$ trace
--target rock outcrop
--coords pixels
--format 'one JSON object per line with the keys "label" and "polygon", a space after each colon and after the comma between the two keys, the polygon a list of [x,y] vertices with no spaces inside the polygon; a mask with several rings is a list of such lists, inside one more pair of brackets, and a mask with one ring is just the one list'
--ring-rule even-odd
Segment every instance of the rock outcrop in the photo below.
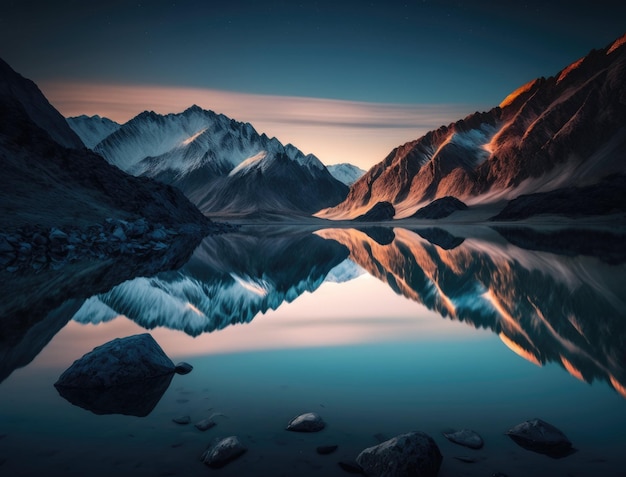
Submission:
{"label": "rock outcrop", "polygon": [[437,445],[430,436],[422,432],[409,432],[392,438],[378,445],[363,450],[358,456],[356,460],[368,477],[434,477],[438,474],[443,458]]}

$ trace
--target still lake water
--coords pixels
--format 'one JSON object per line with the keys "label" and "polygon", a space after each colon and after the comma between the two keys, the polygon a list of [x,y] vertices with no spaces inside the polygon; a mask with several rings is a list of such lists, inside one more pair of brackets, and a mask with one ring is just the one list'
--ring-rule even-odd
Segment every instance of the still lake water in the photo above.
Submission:
{"label": "still lake water", "polygon": [[[499,232],[489,227],[392,229],[375,227],[361,229],[281,230],[249,227],[241,232],[205,238],[183,269],[135,278],[87,300],[73,300],[51,312],[13,347],[4,345],[0,391],[0,475],[132,476],[344,476],[337,461],[354,459],[361,450],[400,433],[419,429],[433,436],[445,458],[439,476],[489,476],[497,472],[518,476],[626,476],[626,274],[622,238],[577,231],[549,235],[525,231]],[[85,353],[112,339],[142,333],[147,329],[174,362],[187,361],[195,367],[189,375],[175,375],[158,403],[143,417],[115,414],[100,415],[66,401],[52,386],[62,372]],[[520,448],[503,433],[521,421],[538,417],[562,429],[578,452],[558,460]],[[214,436],[238,435],[249,451],[220,470],[208,469],[198,458]],[[310,434],[289,433],[283,429],[292,417],[306,411],[317,411],[327,423],[326,430]],[[451,428],[472,428],[485,439],[485,448],[475,451],[448,442],[440,433]],[[192,424],[211,415],[218,424],[207,432],[198,431]],[[317,455],[316,446],[338,444],[335,454]],[[192,425],[178,425],[171,419],[189,414]],[[588,247],[596,241],[615,245]],[[471,457],[474,463],[463,462],[456,457]]]}

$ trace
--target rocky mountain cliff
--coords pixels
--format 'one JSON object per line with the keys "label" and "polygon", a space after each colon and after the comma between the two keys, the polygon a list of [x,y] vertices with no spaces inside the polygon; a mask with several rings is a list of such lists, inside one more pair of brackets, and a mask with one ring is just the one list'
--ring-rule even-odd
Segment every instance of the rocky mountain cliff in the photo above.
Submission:
{"label": "rocky mountain cliff", "polygon": [[[104,156],[110,163],[135,176],[147,176],[178,187],[207,215],[245,215],[265,212],[307,215],[340,202],[347,196],[348,187],[333,177],[322,163],[312,154],[306,155],[291,144],[283,145],[278,140],[256,132],[250,124],[238,122],[222,115],[193,106],[179,114],[160,115],[153,112],[144,112],[129,121],[96,144],[93,149]],[[87,143],[94,136],[88,134],[87,122],[90,118],[69,118],[68,122]]]}
{"label": "rocky mountain cliff", "polygon": [[106,218],[134,220],[141,217],[161,224],[188,223],[208,224],[207,219],[176,189],[146,178],[135,178],[110,165],[100,156],[86,149],[61,115],[49,103],[33,82],[25,79],[3,62],[0,66],[0,158],[2,166],[0,177],[0,230],[12,230],[24,225],[33,225],[62,227],[66,225],[76,226],[103,223]]}
{"label": "rocky mountain cliff", "polygon": [[626,172],[626,163],[622,160],[626,151],[626,35],[601,50],[595,50],[549,78],[538,78],[524,85],[505,98],[500,105],[487,112],[477,112],[457,122],[428,133],[421,138],[398,147],[354,184],[344,202],[318,215],[331,218],[350,218],[363,213],[378,202],[387,201],[395,206],[397,218],[409,216],[420,207],[437,198],[452,196],[470,204],[512,198],[525,193],[543,192],[569,186],[584,186],[593,184],[611,173]]}

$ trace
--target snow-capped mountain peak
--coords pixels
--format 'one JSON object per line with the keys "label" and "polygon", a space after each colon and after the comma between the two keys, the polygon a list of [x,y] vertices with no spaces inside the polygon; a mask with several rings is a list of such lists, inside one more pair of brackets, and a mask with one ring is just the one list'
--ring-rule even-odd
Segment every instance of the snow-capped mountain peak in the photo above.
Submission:
{"label": "snow-capped mountain peak", "polygon": [[87,148],[93,149],[98,143],[121,127],[121,125],[107,118],[100,117],[98,114],[90,117],[85,114],[80,116],[67,118],[66,120],[70,127],[76,132]]}
{"label": "snow-capped mountain peak", "polygon": [[[325,166],[312,154],[306,155],[292,144],[283,145],[277,138],[258,133],[249,123],[238,122],[223,115],[193,105],[181,113],[161,115],[149,110],[141,113],[98,142],[93,149],[119,168],[136,176],[149,176],[178,186],[197,205],[206,213],[237,209],[254,210],[265,208],[269,212],[284,212],[283,209],[309,213],[340,202],[348,192],[345,186],[331,176]],[[294,182],[307,184],[297,192]],[[77,126],[76,131],[85,135],[86,128]],[[235,188],[233,181],[247,181],[245,188],[240,182]],[[263,203],[258,197],[272,197]],[[72,120],[70,126],[79,123]],[[86,118],[97,122],[97,118]],[[294,193],[302,197],[291,197]],[[262,181],[259,174],[266,176]]]}
{"label": "snow-capped mountain peak", "polygon": [[362,176],[366,173],[366,171],[358,167],[348,163],[341,163],[339,164],[331,165],[327,166],[328,169],[332,176],[341,182],[349,186],[355,182]]}

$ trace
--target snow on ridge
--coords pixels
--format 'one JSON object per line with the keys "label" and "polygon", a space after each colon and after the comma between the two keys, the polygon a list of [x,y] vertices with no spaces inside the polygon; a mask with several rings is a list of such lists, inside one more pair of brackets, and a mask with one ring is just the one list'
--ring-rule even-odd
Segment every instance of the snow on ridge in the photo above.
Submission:
{"label": "snow on ridge", "polygon": [[228,176],[232,176],[242,171],[250,169],[256,165],[261,161],[267,157],[267,151],[261,151],[256,154],[248,158],[243,161],[229,172]]}
{"label": "snow on ridge", "polygon": [[191,143],[206,131],[209,128],[204,128],[183,141],[182,141],[181,145],[185,146]]}
{"label": "snow on ridge", "polygon": [[326,166],[331,175],[336,179],[348,186],[352,185],[354,183],[361,177],[366,173],[366,171],[358,167],[348,163],[340,163]]}

